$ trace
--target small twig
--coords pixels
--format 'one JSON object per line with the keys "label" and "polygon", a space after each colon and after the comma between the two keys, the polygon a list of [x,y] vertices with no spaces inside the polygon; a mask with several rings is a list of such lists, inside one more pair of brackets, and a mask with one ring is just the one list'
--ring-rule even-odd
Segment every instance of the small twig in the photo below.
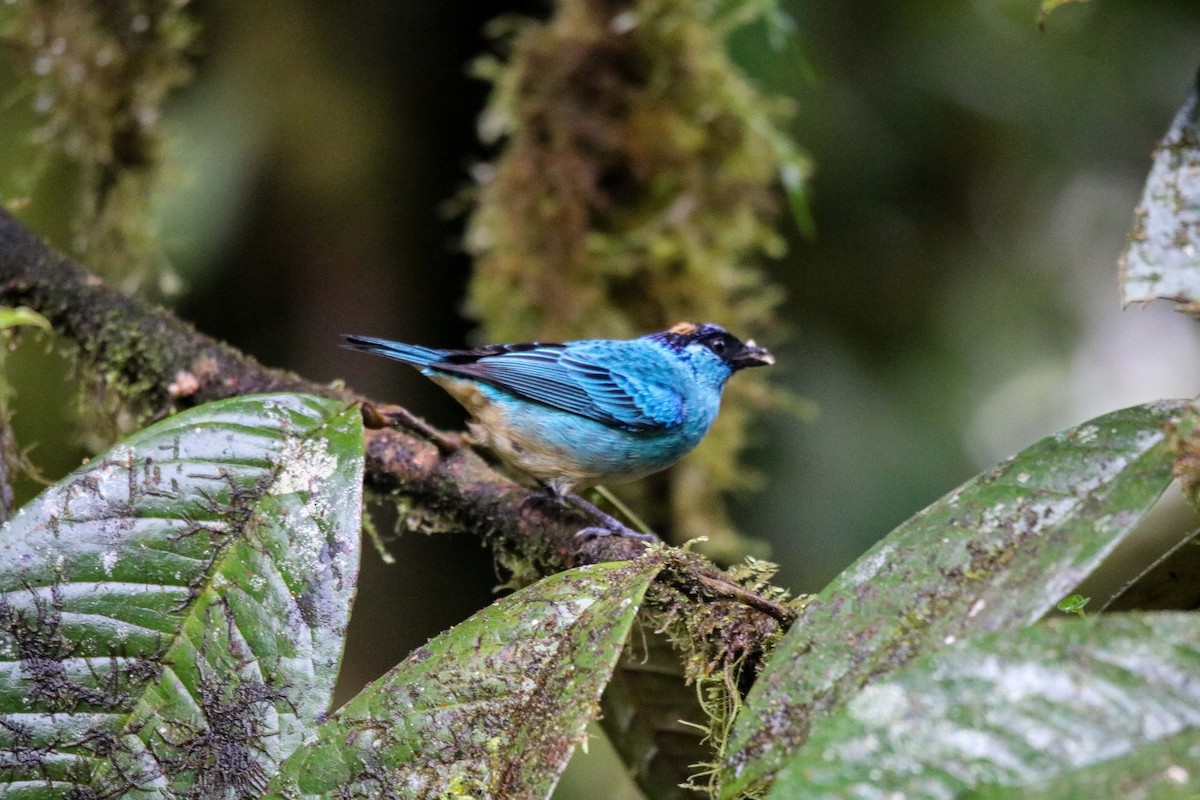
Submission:
{"label": "small twig", "polygon": [[463,447],[463,435],[448,435],[435,428],[403,407],[394,405],[380,405],[364,400],[360,406],[365,426],[370,429],[381,429],[391,427],[403,427],[435,443],[443,455],[447,455]]}
{"label": "small twig", "polygon": [[369,498],[365,496],[362,508],[362,529],[368,540],[374,547],[382,562],[387,565],[396,564],[396,559],[387,548],[377,527],[369,505]]}
{"label": "small twig", "polygon": [[797,616],[796,612],[786,606],[754,593],[749,590],[734,583],[702,574],[698,574],[694,576],[698,582],[720,599],[733,599],[769,615],[778,621],[785,627],[790,626]]}

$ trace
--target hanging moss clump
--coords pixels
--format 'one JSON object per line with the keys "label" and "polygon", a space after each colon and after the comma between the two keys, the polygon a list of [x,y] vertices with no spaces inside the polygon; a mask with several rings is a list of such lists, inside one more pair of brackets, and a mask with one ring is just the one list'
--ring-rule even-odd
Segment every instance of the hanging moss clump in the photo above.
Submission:
{"label": "hanging moss clump", "polygon": [[[759,95],[729,59],[723,45],[731,20],[743,20],[750,3],[685,0],[559,0],[547,22],[502,20],[504,57],[484,60],[478,68],[494,85],[493,97],[480,123],[484,140],[502,145],[497,160],[478,169],[477,203],[468,227],[468,248],[478,258],[466,308],[481,324],[483,338],[494,341],[634,336],[687,320],[718,322],[741,336],[777,344],[782,328],[774,316],[783,292],[763,273],[761,261],[782,254],[783,241],[773,226],[781,206],[777,185],[784,138],[775,125],[783,110]],[[650,514],[660,531],[669,519],[675,540],[707,535],[710,555],[735,556],[739,550],[725,514],[724,493],[757,486],[760,478],[742,464],[751,413],[781,401],[764,371],[749,371],[730,382],[720,419],[704,444],[650,491],[667,504]]]}
{"label": "hanging moss clump", "polygon": [[21,85],[9,100],[31,103],[38,120],[32,137],[39,151],[34,165],[21,177],[27,191],[56,156],[65,156],[74,171],[72,183],[76,199],[71,221],[71,251],[114,285],[131,292],[146,285],[168,295],[178,287],[158,241],[154,199],[161,180],[159,159],[162,104],[169,94],[192,76],[188,55],[196,26],[185,10],[188,0],[132,0],[128,2],[25,0],[0,10],[0,42],[11,55]]}

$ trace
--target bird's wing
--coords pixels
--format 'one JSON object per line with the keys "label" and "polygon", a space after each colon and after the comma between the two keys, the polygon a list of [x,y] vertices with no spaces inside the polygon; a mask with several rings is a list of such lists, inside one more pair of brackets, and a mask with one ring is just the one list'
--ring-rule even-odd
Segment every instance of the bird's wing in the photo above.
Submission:
{"label": "bird's wing", "polygon": [[643,343],[634,340],[629,342],[605,341],[573,343],[569,345],[545,344],[498,346],[469,351],[454,351],[430,367],[436,370],[470,377],[525,398],[618,428],[634,431],[666,430],[683,422],[683,398],[667,383],[676,373],[663,355],[648,350]]}

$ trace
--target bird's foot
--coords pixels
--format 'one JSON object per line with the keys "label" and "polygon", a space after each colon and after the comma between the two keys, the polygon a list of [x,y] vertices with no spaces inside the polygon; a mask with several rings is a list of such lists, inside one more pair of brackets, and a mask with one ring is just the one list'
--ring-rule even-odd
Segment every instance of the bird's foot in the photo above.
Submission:
{"label": "bird's foot", "polygon": [[605,536],[617,535],[648,542],[659,542],[658,537],[652,533],[639,532],[632,529],[577,495],[569,494],[563,497],[597,519],[600,524],[583,528],[576,533],[576,537],[589,540]]}
{"label": "bird's foot", "polygon": [[444,455],[463,447],[463,437],[459,435],[448,435],[435,428],[403,407],[394,405],[380,406],[364,401],[361,406],[364,423],[367,428],[378,429],[390,427],[404,427],[432,441]]}
{"label": "bird's foot", "polygon": [[658,537],[651,533],[644,533],[636,531],[621,524],[618,528],[614,528],[602,526],[591,526],[583,528],[576,532],[575,537],[584,541],[589,541],[597,538],[611,536],[620,536],[646,542],[653,543],[659,542]]}

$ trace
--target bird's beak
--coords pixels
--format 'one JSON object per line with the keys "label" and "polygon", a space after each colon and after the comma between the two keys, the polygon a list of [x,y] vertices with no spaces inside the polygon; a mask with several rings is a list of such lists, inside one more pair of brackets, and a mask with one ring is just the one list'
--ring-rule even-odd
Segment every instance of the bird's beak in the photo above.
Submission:
{"label": "bird's beak", "polygon": [[774,356],[766,349],[757,345],[754,340],[748,340],[744,344],[742,349],[730,362],[734,369],[772,365],[776,362]]}

